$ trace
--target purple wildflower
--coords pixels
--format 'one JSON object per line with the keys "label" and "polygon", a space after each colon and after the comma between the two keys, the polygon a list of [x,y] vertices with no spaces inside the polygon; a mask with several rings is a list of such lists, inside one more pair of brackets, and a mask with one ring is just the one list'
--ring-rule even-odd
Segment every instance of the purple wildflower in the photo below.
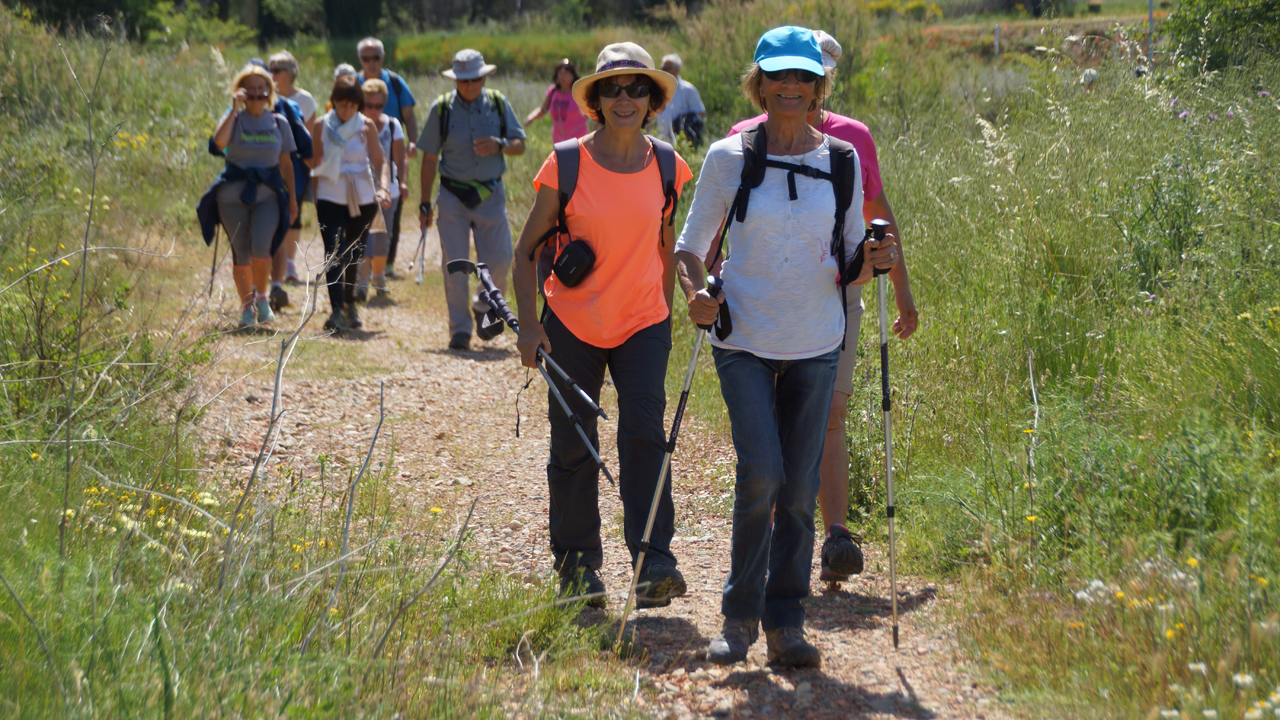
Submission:
{"label": "purple wildflower", "polygon": [[1217,115],[1215,114],[1210,114],[1207,116],[1209,120],[1215,120],[1219,119]]}
{"label": "purple wildflower", "polygon": [[1230,119],[1234,119],[1235,115],[1234,111],[1232,111],[1234,110],[1228,111],[1228,118]]}
{"label": "purple wildflower", "polygon": [[1258,97],[1263,97],[1263,98],[1272,96],[1271,95],[1271,93],[1267,91],[1259,91],[1257,94]]}
{"label": "purple wildflower", "polygon": [[1184,110],[1178,115],[1178,119],[1184,119],[1190,114],[1189,111]]}
{"label": "purple wildflower", "polygon": [[1169,107],[1174,107],[1177,103],[1178,102],[1178,98],[1172,98],[1169,103]]}

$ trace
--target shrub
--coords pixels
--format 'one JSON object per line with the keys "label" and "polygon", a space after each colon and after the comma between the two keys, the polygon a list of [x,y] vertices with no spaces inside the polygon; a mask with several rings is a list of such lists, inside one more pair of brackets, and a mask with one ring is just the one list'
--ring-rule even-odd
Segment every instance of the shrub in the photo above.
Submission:
{"label": "shrub", "polygon": [[1280,3],[1263,0],[1182,0],[1163,28],[1178,47],[1179,54],[1193,62],[1196,69],[1214,70],[1231,65],[1249,64],[1280,52]]}

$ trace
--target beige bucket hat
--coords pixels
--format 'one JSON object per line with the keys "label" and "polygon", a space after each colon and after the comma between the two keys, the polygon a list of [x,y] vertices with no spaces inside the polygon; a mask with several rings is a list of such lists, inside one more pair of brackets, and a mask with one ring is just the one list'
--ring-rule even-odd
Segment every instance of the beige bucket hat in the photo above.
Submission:
{"label": "beige bucket hat", "polygon": [[[656,69],[651,55],[636,43],[623,42],[606,46],[599,54],[595,73],[581,78],[573,84],[572,93],[574,99],[585,114],[590,117],[592,112],[586,103],[587,92],[594,83],[612,76],[631,74],[645,75],[663,90],[666,100],[663,107],[673,99],[677,86],[677,81],[675,77],[663,71]],[[659,107],[655,112],[663,109]]]}
{"label": "beige bucket hat", "polygon": [[486,64],[480,51],[472,49],[463,49],[454,56],[451,69],[443,71],[441,75],[454,80],[468,80],[483,77],[491,73],[496,69],[496,65]]}

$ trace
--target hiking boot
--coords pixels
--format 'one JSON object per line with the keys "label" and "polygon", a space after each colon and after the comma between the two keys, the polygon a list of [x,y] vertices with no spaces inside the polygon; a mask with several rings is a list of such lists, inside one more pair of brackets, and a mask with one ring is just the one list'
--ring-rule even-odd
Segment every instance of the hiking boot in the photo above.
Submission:
{"label": "hiking boot", "polygon": [[273,312],[280,312],[284,307],[288,307],[290,303],[288,295],[282,286],[274,286],[270,292],[270,307]]}
{"label": "hiking boot", "polygon": [[384,276],[388,279],[399,279],[399,276],[392,265],[388,263],[384,270]]}
{"label": "hiking boot", "polygon": [[296,265],[294,260],[286,260],[286,269],[284,281],[287,284],[296,285],[301,284],[301,280],[297,272]]}
{"label": "hiking boot", "polygon": [[381,298],[385,298],[389,293],[385,275],[375,275],[372,279],[372,286],[376,292],[376,297]]}
{"label": "hiking boot", "polygon": [[356,288],[353,290],[352,299],[352,303],[363,303],[367,302],[368,292],[368,285],[362,282],[357,284]]}
{"label": "hiking boot", "polygon": [[469,350],[470,340],[470,333],[463,332],[459,332],[452,335],[448,344],[448,348],[452,350],[460,350],[465,351]]}
{"label": "hiking boot", "polygon": [[573,567],[560,572],[559,598],[590,596],[585,599],[586,606],[596,608],[605,608],[607,603],[606,588],[594,569],[589,567]]}
{"label": "hiking boot", "polygon": [[259,298],[256,302],[257,320],[258,324],[274,322],[275,318],[274,314],[270,305],[270,301],[266,298]]}
{"label": "hiking boot", "polygon": [[636,607],[640,609],[663,607],[670,605],[672,598],[684,596],[687,590],[686,582],[679,570],[673,565],[655,562],[647,565],[641,571],[636,588]]}
{"label": "hiking boot", "polygon": [[768,663],[784,667],[819,667],[821,663],[821,654],[818,648],[805,640],[803,627],[784,627],[765,631],[767,646]]}
{"label": "hiking boot", "polygon": [[356,303],[348,303],[345,309],[347,322],[348,327],[352,329],[359,329],[363,327],[363,323],[358,314]]}
{"label": "hiking boot", "polygon": [[820,580],[824,582],[839,582],[847,580],[850,575],[860,574],[864,567],[864,560],[861,548],[861,535],[851,532],[841,525],[832,525],[822,546]]}
{"label": "hiking boot", "polygon": [[256,318],[254,310],[250,307],[242,310],[241,318],[237,326],[240,329],[253,328],[256,324]]}
{"label": "hiking boot", "polygon": [[726,665],[744,661],[750,647],[758,638],[759,618],[744,619],[725,618],[721,630],[711,642],[707,654],[707,660],[715,664]]}
{"label": "hiking boot", "polygon": [[324,325],[324,329],[331,332],[335,332],[339,333],[348,330],[347,318],[343,309],[334,309]]}

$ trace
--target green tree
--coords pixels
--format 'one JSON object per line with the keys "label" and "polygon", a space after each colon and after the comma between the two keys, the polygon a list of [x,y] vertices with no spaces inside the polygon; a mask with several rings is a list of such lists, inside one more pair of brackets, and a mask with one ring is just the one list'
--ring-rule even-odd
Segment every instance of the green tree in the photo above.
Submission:
{"label": "green tree", "polygon": [[324,0],[324,14],[327,33],[332,38],[352,38],[368,36],[376,33],[383,11],[383,0]]}
{"label": "green tree", "polygon": [[158,28],[157,22],[151,15],[159,0],[19,0],[16,5],[30,9],[43,21],[55,26],[76,25],[82,26],[95,25],[94,18],[104,16],[124,23],[129,32],[141,35]]}

